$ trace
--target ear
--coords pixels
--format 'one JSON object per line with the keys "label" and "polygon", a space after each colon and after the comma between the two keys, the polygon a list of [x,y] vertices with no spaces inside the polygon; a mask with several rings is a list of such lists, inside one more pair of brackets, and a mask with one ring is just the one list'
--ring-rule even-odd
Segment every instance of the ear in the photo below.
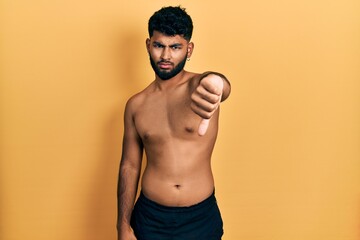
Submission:
{"label": "ear", "polygon": [[190,58],[194,49],[194,43],[192,42],[190,42],[187,47],[187,58]]}
{"label": "ear", "polygon": [[148,53],[150,53],[150,40],[148,37],[146,40],[146,48]]}

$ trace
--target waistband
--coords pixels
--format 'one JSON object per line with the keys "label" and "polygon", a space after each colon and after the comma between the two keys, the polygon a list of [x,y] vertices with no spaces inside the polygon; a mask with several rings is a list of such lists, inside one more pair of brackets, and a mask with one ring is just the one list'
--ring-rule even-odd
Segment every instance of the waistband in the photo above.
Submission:
{"label": "waistband", "polygon": [[207,198],[204,200],[196,204],[189,206],[165,206],[158,203],[149,199],[144,195],[142,191],[141,191],[138,199],[138,203],[143,204],[161,211],[170,212],[183,212],[194,211],[200,209],[206,208],[207,206],[211,206],[212,204],[216,204],[215,191]]}

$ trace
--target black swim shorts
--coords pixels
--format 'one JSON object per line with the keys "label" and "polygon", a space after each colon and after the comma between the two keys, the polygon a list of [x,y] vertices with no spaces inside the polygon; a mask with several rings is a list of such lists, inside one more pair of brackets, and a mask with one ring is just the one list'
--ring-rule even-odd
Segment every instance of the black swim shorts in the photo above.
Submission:
{"label": "black swim shorts", "polygon": [[221,216],[214,193],[209,197],[198,204],[187,207],[173,207],[163,206],[145,197],[142,191],[134,207],[131,219],[131,225],[138,240],[220,240],[223,234],[223,224]]}

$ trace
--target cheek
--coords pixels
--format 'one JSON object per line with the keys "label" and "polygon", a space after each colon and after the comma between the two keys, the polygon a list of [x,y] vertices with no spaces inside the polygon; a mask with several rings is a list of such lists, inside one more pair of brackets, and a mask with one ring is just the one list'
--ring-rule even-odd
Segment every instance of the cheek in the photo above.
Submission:
{"label": "cheek", "polygon": [[150,55],[153,59],[157,59],[160,58],[161,54],[161,51],[156,49],[150,49],[149,53]]}
{"label": "cheek", "polygon": [[174,57],[175,55],[179,58],[183,58],[186,54],[187,56],[187,50],[185,49],[181,49],[183,50],[174,51],[173,53]]}
{"label": "cheek", "polygon": [[181,52],[177,53],[175,56],[174,54],[174,60],[175,58],[178,63],[184,60],[184,58],[188,57],[187,56],[187,52]]}

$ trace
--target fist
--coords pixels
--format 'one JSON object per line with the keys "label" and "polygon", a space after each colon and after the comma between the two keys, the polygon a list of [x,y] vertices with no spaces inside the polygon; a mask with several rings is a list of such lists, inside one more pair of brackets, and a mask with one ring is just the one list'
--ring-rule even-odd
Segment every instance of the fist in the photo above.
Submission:
{"label": "fist", "polygon": [[223,79],[217,75],[213,74],[209,74],[209,75],[200,80],[199,85],[195,89],[191,96],[191,109],[198,115],[202,118],[202,120],[199,126],[198,133],[201,136],[205,135],[211,118],[219,106],[221,100],[223,89]]}

